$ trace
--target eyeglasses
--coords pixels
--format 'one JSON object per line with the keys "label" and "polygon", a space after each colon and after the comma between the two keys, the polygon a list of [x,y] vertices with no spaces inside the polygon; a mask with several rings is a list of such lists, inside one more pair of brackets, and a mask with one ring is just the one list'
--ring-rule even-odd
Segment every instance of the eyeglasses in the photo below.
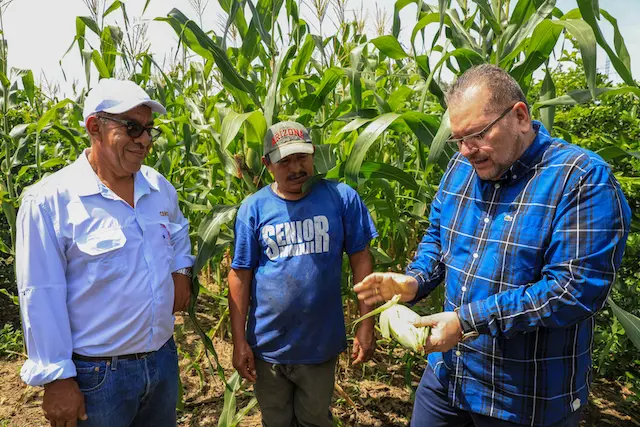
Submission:
{"label": "eyeglasses", "polygon": [[120,124],[127,127],[127,135],[133,138],[137,138],[141,136],[145,131],[149,134],[151,141],[155,141],[162,133],[161,129],[152,127],[147,127],[135,122],[116,118],[108,116],[100,116],[98,118],[112,121]]}
{"label": "eyeglasses", "polygon": [[465,136],[460,138],[451,138],[446,141],[452,144],[454,143],[458,145],[458,149],[461,149],[462,144],[466,144],[468,148],[470,145],[475,146],[479,144],[484,138],[491,128],[509,113],[514,108],[516,104],[514,104],[508,108],[498,117],[491,122],[480,131]]}

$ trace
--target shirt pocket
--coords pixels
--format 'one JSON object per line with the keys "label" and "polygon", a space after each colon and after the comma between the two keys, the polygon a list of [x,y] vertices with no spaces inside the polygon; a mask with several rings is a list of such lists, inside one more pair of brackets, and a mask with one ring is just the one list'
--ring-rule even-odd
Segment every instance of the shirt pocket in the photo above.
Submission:
{"label": "shirt pocket", "polygon": [[144,249],[149,251],[156,264],[156,268],[169,274],[171,273],[171,267],[174,257],[174,251],[172,239],[175,234],[181,228],[177,225],[172,223],[168,220],[145,220],[143,226],[144,239],[146,248]]}
{"label": "shirt pocket", "polygon": [[89,266],[89,280],[91,283],[100,282],[108,282],[119,279],[125,275],[127,271],[127,259],[124,247],[127,240],[122,229],[118,228],[105,228],[91,232],[76,240],[76,244],[78,248],[84,255]]}
{"label": "shirt pocket", "polygon": [[544,215],[521,213],[514,216],[512,225],[505,222],[503,241],[506,245],[504,263],[505,270],[509,273],[516,285],[522,285],[540,280],[540,273],[544,264],[544,256],[549,242],[550,230],[550,222],[548,217]]}

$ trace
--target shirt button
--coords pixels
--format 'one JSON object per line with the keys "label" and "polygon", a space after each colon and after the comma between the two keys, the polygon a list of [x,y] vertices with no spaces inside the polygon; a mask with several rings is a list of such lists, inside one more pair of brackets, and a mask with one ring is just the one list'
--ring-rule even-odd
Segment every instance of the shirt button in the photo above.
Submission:
{"label": "shirt button", "polygon": [[467,288],[468,287],[464,286],[461,288],[462,292],[466,292],[467,290]]}
{"label": "shirt button", "polygon": [[456,356],[460,357],[462,353],[458,350],[458,351],[455,352]]}
{"label": "shirt button", "polygon": [[473,256],[474,259],[477,259],[479,255],[477,254],[479,253],[474,253]]}
{"label": "shirt button", "polygon": [[496,189],[500,188],[500,183],[495,183],[494,186]]}
{"label": "shirt button", "polygon": [[517,179],[518,176],[515,174],[513,176],[512,174],[512,179]]}
{"label": "shirt button", "polygon": [[487,217],[483,219],[485,220],[484,221],[485,223],[489,223],[490,221],[491,220]]}

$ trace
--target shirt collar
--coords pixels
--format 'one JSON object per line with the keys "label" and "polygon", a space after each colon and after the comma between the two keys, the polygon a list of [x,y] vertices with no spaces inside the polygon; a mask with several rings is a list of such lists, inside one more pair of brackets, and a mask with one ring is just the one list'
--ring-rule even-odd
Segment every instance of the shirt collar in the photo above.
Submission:
{"label": "shirt collar", "polygon": [[[77,169],[76,174],[76,179],[69,184],[74,186],[76,193],[80,196],[87,196],[101,193],[104,186],[91,166],[87,156],[90,149],[85,149],[73,165]],[[140,169],[135,175],[134,180],[135,192],[141,195],[150,193],[151,190],[159,191],[157,184],[150,181]]]}
{"label": "shirt collar", "polygon": [[69,185],[75,188],[76,193],[80,196],[87,196],[100,193],[100,182],[89,162],[87,156],[90,149],[85,149],[74,163],[73,166],[76,169],[75,178]]}

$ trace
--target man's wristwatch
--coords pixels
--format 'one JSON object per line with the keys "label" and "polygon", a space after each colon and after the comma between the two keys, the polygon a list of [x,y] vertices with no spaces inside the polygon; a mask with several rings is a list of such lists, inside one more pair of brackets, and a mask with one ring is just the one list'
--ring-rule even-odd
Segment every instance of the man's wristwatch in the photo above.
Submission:
{"label": "man's wristwatch", "polygon": [[176,270],[174,273],[181,274],[186,276],[190,278],[192,278],[192,268],[190,267],[187,267]]}
{"label": "man's wristwatch", "polygon": [[462,331],[460,342],[462,342],[476,338],[479,336],[479,333],[470,325],[463,321],[459,314],[459,306],[453,310],[458,317],[461,325]]}

